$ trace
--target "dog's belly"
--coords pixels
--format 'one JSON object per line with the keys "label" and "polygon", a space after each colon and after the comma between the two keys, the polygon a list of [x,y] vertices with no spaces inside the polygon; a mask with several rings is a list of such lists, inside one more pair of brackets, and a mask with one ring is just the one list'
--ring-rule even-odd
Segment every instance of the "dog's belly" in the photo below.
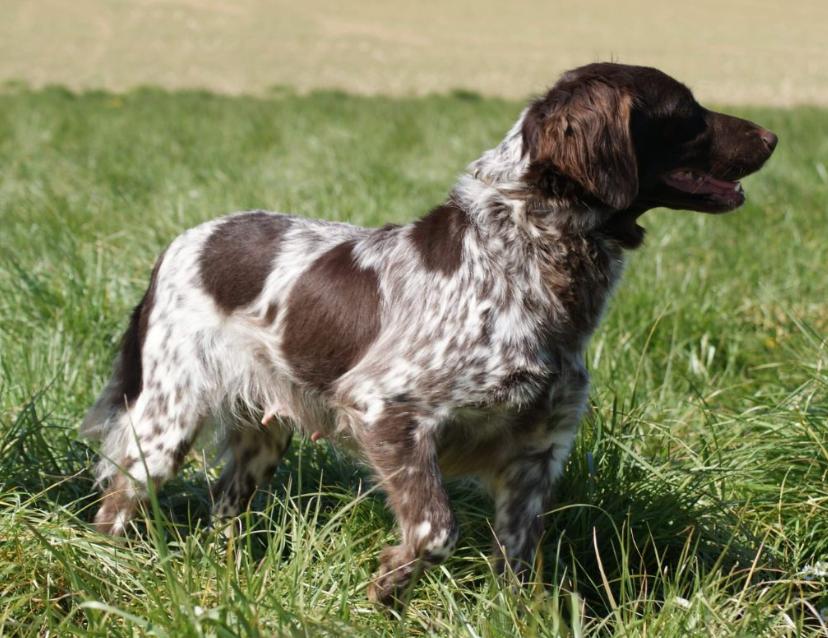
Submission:
{"label": "dog's belly", "polygon": [[437,435],[438,456],[441,469],[447,476],[487,475],[519,456],[548,450],[555,445],[567,455],[577,432],[577,428],[587,403],[588,377],[583,369],[573,369],[569,374],[563,375],[545,392],[539,395],[533,404],[520,406],[507,403],[462,408],[455,411],[449,419],[441,425]]}
{"label": "dog's belly", "polygon": [[439,464],[442,472],[447,476],[478,475],[501,465],[513,454],[514,442],[516,434],[513,429],[518,416],[510,411],[468,409],[459,411],[440,427],[437,442]]}

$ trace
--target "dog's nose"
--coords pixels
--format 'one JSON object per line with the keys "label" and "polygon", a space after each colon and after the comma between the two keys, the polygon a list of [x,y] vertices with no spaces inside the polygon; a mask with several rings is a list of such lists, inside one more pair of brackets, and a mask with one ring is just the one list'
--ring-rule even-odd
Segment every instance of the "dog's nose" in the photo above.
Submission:
{"label": "dog's nose", "polygon": [[765,129],[760,129],[759,135],[762,140],[767,147],[769,151],[773,151],[778,143],[778,137],[773,133]]}

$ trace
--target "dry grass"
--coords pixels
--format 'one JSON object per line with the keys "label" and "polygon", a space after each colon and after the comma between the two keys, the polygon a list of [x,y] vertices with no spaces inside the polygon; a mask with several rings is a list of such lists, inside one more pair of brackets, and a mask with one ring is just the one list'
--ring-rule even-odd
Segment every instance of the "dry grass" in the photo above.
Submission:
{"label": "dry grass", "polygon": [[828,6],[824,0],[698,0],[688,3],[599,0],[580,2],[525,1],[507,4],[489,0],[459,2],[363,0],[346,4],[330,0],[294,1],[241,0],[4,0],[0,9],[0,80],[21,80],[32,85],[61,84],[75,89],[104,88],[121,91],[143,84],[172,88],[204,88],[223,93],[259,93],[279,84],[305,90],[334,88],[369,94],[403,95],[466,89],[492,95],[521,98],[544,88],[564,69],[590,61],[609,58],[658,66],[689,83],[701,98],[718,103],[784,105],[799,103],[828,104],[828,67],[825,42]]}

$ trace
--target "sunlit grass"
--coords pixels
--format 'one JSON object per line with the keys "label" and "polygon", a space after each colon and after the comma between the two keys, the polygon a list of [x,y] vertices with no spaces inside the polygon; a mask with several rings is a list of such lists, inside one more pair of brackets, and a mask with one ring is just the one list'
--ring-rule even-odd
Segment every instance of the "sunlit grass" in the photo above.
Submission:
{"label": "sunlit grass", "polygon": [[750,202],[739,212],[722,218],[659,210],[645,217],[649,241],[631,260],[627,274],[588,353],[593,405],[558,491],[558,505],[549,515],[539,584],[517,590],[495,579],[488,561],[490,503],[463,482],[450,487],[463,533],[456,557],[425,576],[401,617],[383,614],[369,605],[364,595],[380,548],[394,538],[393,521],[360,468],[323,445],[296,445],[266,494],[260,494],[241,534],[227,543],[205,528],[213,471],[194,456],[183,473],[161,491],[144,524],[126,541],[99,537],[86,526],[95,501],[89,469],[94,452],[76,438],[76,426],[104,379],[129,309],[139,299],[155,256],[178,232],[202,220],[239,209],[266,208],[372,225],[411,219],[441,200],[464,165],[501,138],[521,105],[465,95],[395,100],[328,93],[255,99],[151,91],[77,96],[57,90],[0,93],[0,598],[0,632],[10,635],[441,635],[474,636],[593,635],[672,636],[825,634],[828,576],[813,567],[828,560],[828,300],[826,245],[828,110],[741,110],[780,135],[780,148],[765,170],[745,182]]}

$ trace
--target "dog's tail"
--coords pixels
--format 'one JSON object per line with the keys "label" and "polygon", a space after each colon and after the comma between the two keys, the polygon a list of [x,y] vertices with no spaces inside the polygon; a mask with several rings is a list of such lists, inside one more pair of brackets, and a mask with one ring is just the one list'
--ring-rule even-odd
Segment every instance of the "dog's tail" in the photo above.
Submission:
{"label": "dog's tail", "polygon": [[80,434],[87,438],[100,440],[106,437],[109,431],[140,394],[142,387],[142,350],[149,322],[149,316],[153,306],[159,271],[163,255],[157,261],[153,269],[149,285],[142,299],[132,312],[128,326],[121,340],[119,353],[115,362],[112,376],[94,404],[86,414],[80,427]]}

